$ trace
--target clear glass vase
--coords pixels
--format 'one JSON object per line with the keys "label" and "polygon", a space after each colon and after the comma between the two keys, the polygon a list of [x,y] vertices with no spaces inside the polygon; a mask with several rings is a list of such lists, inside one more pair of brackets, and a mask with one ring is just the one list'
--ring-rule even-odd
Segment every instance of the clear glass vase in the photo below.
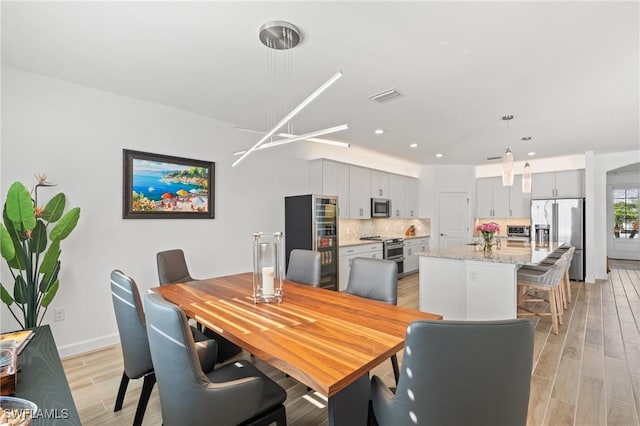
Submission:
{"label": "clear glass vase", "polygon": [[486,233],[483,235],[484,243],[484,247],[483,249],[485,256],[489,256],[492,254],[493,248],[493,233]]}
{"label": "clear glass vase", "polygon": [[265,302],[274,302],[281,303],[283,298],[283,280],[284,276],[283,267],[283,258],[282,253],[283,247],[282,240],[283,232],[277,232],[269,234],[260,232],[253,234],[253,299],[254,303]]}

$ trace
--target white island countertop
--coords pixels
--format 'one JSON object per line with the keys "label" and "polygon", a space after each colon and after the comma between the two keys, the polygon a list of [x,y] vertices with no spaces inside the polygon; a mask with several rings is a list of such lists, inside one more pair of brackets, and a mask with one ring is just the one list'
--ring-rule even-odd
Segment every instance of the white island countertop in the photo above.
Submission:
{"label": "white island countertop", "polygon": [[494,246],[490,255],[485,255],[482,244],[472,244],[439,249],[432,249],[428,251],[416,253],[420,256],[471,261],[502,263],[514,264],[518,266],[527,265],[536,265],[543,261],[548,255],[564,243],[550,243],[544,247],[520,241],[515,242],[511,241],[503,241],[500,250]]}
{"label": "white island countertop", "polygon": [[494,247],[491,254],[485,256],[482,245],[465,245],[419,252],[419,307],[421,311],[439,313],[447,320],[499,320],[517,318],[517,271],[521,266],[538,264],[563,243],[551,243],[542,247],[523,242],[508,242],[504,241],[500,249]]}

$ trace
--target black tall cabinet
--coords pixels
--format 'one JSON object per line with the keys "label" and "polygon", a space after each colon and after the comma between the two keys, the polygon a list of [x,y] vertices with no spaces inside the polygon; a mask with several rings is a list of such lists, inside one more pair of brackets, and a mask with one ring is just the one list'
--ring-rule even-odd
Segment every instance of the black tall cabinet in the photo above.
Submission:
{"label": "black tall cabinet", "polygon": [[303,249],[319,251],[321,255],[321,278],[320,287],[334,290],[338,290],[338,231],[337,208],[337,197],[330,196],[314,195],[285,196],[285,238],[286,266],[288,267],[290,254],[293,249]]}

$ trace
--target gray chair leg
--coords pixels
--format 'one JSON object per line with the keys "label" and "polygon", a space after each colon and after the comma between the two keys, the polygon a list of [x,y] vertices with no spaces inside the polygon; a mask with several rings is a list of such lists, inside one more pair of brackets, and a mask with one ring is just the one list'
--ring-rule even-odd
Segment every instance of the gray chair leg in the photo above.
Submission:
{"label": "gray chair leg", "polygon": [[275,422],[276,426],[286,426],[287,424],[285,407],[282,405],[281,405],[270,412],[257,419],[247,421],[240,424],[240,426],[266,426],[271,425]]}
{"label": "gray chair leg", "polygon": [[394,376],[396,385],[397,386],[399,378],[399,374],[400,374],[397,356],[395,354],[391,356],[391,359]]}
{"label": "gray chair leg", "polygon": [[156,378],[153,372],[144,376],[144,380],[142,389],[141,394],[139,399],[133,424],[135,426],[140,426],[142,422],[151,393],[156,382]]}
{"label": "gray chair leg", "polygon": [[123,401],[125,395],[129,380],[128,376],[123,372],[122,378],[120,384],[117,396],[115,403],[114,412],[120,411],[122,409]]}

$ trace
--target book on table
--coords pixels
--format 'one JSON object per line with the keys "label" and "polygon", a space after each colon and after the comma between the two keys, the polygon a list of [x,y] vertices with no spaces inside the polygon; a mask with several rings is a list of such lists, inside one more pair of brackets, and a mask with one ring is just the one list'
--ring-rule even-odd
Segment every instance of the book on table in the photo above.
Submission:
{"label": "book on table", "polygon": [[19,355],[34,335],[34,330],[22,330],[20,331],[12,332],[0,334],[0,342],[11,340],[15,340],[16,354]]}

